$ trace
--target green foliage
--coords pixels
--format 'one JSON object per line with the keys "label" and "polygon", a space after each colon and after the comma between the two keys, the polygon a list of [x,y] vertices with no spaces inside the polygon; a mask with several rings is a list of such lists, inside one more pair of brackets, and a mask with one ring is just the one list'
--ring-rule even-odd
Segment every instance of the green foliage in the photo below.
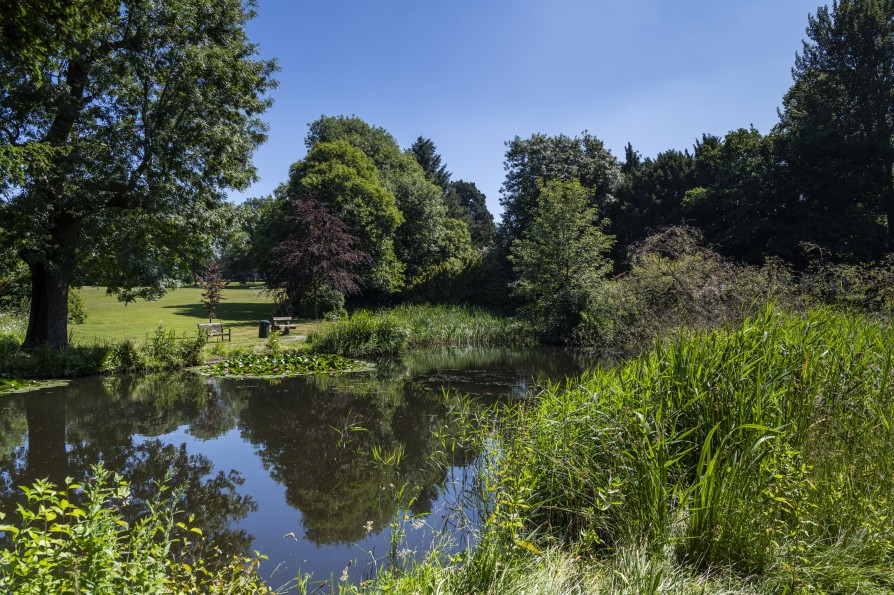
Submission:
{"label": "green foliage", "polygon": [[395,201],[394,195],[380,183],[374,164],[364,153],[343,140],[316,143],[304,159],[292,166],[289,183],[280,191],[290,199],[302,199],[311,196],[325,205],[348,226],[350,232],[359,239],[359,249],[371,256],[372,262],[360,275],[363,284],[367,289],[387,294],[398,290],[403,285],[403,267],[395,254],[395,235],[399,225],[405,220]]}
{"label": "green foliage", "polygon": [[12,533],[12,547],[0,550],[0,590],[19,594],[70,593],[86,592],[101,594],[124,593],[271,593],[256,574],[261,558],[235,558],[231,560],[207,560],[190,556],[194,544],[205,538],[177,508],[181,494],[164,484],[159,485],[155,497],[146,503],[147,514],[129,523],[121,512],[132,496],[129,486],[116,475],[112,476],[100,466],[94,469],[95,477],[83,486],[69,479],[61,490],[44,479],[21,489],[27,498],[27,504],[19,508],[20,522],[0,526],[0,530]]}
{"label": "green foliage", "polygon": [[248,40],[244,29],[253,15],[253,4],[240,1],[180,0],[156,4],[127,0],[123,2],[75,3],[63,11],[51,4],[13,10],[13,23],[32,23],[15,31],[26,48],[0,52],[4,94],[0,98],[0,147],[19,147],[0,156],[3,246],[13,246],[30,268],[33,286],[41,292],[33,300],[32,326],[25,339],[31,348],[46,342],[59,349],[67,344],[64,295],[76,272],[88,275],[128,300],[158,296],[207,254],[216,223],[211,213],[223,203],[225,188],[246,188],[255,176],[250,156],[265,137],[265,127],[258,116],[269,106],[275,62],[258,59],[257,47]]}
{"label": "green foliage", "polygon": [[408,347],[447,345],[516,345],[530,342],[530,336],[524,332],[516,322],[495,316],[483,310],[458,306],[445,306],[405,305],[393,309],[374,312],[360,310],[337,322],[327,324],[307,338],[314,352],[359,356],[397,353]]}
{"label": "green foliage", "polygon": [[[877,257],[880,251],[894,247],[894,178],[894,12],[894,5],[888,0],[839,0],[831,6],[821,6],[808,18],[807,39],[792,71],[794,83],[784,98],[777,131],[784,144],[784,158],[802,208],[800,223],[806,232],[805,238],[851,260]],[[887,224],[887,243],[885,236],[885,220]]]}
{"label": "green foliage", "polygon": [[513,285],[513,292],[522,302],[522,314],[545,339],[555,341],[566,340],[580,323],[580,316],[589,303],[598,298],[597,293],[611,267],[606,255],[614,240],[604,233],[595,208],[591,207],[591,194],[576,179],[569,182],[554,180],[541,185],[536,213],[521,237],[512,243],[510,257],[517,280]]}
{"label": "green foliage", "polygon": [[520,536],[536,530],[545,541],[558,540],[610,559],[630,543],[644,543],[659,556],[671,546],[677,563],[696,569],[730,569],[755,578],[755,590],[777,592],[800,585],[803,590],[882,592],[894,581],[894,532],[887,513],[877,512],[894,501],[890,388],[894,375],[894,329],[860,316],[817,310],[801,315],[782,315],[768,308],[738,328],[689,337],[681,334],[669,343],[657,343],[647,356],[612,371],[598,371],[565,385],[545,384],[531,404],[513,409],[501,424],[501,461],[495,511]]}
{"label": "green foliage", "polygon": [[[322,117],[311,124],[306,143],[311,150],[319,144],[344,140],[363,153],[375,166],[380,183],[394,196],[397,206],[403,217],[403,222],[397,230],[394,243],[394,250],[399,260],[404,264],[407,277],[413,278],[423,271],[439,264],[444,255],[442,249],[451,242],[445,242],[447,212],[442,189],[427,178],[425,173],[411,152],[403,153],[393,137],[382,128],[371,126],[359,118],[339,116],[335,117]],[[469,250],[464,245],[446,256],[461,255]]]}
{"label": "green foliage", "polygon": [[591,205],[603,210],[612,201],[621,177],[619,163],[599,139],[584,131],[581,136],[569,137],[565,135],[551,136],[536,133],[528,139],[517,137],[508,142],[504,166],[507,172],[502,191],[501,204],[504,210],[500,232],[504,243],[507,247],[523,235],[528,225],[536,215],[541,186],[553,180],[568,181],[577,180],[582,187],[590,191]]}
{"label": "green foliage", "polygon": [[327,354],[306,354],[294,351],[284,351],[272,350],[265,354],[254,353],[237,355],[226,360],[209,365],[206,370],[210,375],[244,377],[285,376],[311,374],[331,374],[355,370],[367,367],[367,364],[335,355]]}
{"label": "green foliage", "polygon": [[69,291],[68,296],[68,320],[75,324],[82,324],[86,323],[88,314],[83,299],[80,294],[74,291]]}
{"label": "green foliage", "polygon": [[333,353],[360,357],[401,352],[407,345],[407,330],[390,317],[377,315],[361,309],[342,320],[328,324],[308,337],[312,350],[318,353]]}
{"label": "green foliage", "polygon": [[168,370],[199,365],[204,361],[203,349],[206,343],[206,335],[202,332],[179,337],[174,331],[166,331],[160,326],[140,344],[128,339],[117,342],[97,342],[70,346],[62,350],[45,347],[26,352],[21,349],[19,340],[14,337],[0,337],[0,373],[11,374],[22,377],[61,378],[93,375],[115,372],[129,372],[159,370]]}

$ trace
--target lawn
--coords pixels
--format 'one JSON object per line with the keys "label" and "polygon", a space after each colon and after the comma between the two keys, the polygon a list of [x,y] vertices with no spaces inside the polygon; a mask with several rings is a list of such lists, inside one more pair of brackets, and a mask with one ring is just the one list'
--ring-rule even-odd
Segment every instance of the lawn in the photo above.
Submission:
{"label": "lawn", "polygon": [[[127,305],[106,294],[105,287],[83,287],[77,291],[83,299],[88,315],[86,323],[80,325],[70,324],[69,329],[75,342],[116,341],[123,339],[143,340],[160,326],[167,330],[174,330],[179,334],[196,332],[198,323],[209,322],[201,301],[202,289],[189,287],[179,288],[168,293],[159,300],[151,302],[141,300]],[[273,299],[254,286],[235,285],[224,289],[224,300],[218,305],[216,321],[232,329],[232,343],[258,342],[258,320],[270,320],[273,313]],[[291,332],[297,335],[306,335],[315,325],[314,320],[298,320],[299,327]]]}

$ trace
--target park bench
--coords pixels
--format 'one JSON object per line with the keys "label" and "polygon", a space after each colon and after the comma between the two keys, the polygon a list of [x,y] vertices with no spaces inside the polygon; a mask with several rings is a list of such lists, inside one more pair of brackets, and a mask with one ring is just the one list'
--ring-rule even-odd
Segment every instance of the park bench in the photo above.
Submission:
{"label": "park bench", "polygon": [[220,337],[220,341],[222,342],[225,336],[231,343],[231,329],[224,329],[222,323],[199,323],[198,325],[199,331],[204,330],[208,338]]}
{"label": "park bench", "polygon": [[272,317],[272,324],[274,331],[279,330],[283,332],[283,334],[289,334],[289,330],[297,327],[298,325],[292,322],[292,317]]}

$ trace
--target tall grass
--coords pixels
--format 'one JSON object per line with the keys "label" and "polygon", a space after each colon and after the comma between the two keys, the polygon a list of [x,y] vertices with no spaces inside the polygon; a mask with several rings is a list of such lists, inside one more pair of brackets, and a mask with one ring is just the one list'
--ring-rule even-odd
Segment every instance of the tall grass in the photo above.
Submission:
{"label": "tall grass", "polygon": [[372,312],[361,310],[340,321],[326,324],[318,331],[308,336],[313,351],[358,356],[379,355],[399,352],[408,347],[429,346],[506,345],[524,344],[530,342],[529,338],[514,321],[496,316],[482,309],[457,306],[403,305],[391,309]]}
{"label": "tall grass", "polygon": [[512,503],[504,513],[523,519],[527,530],[538,529],[550,539],[605,556],[631,542],[673,547],[674,562],[698,569],[727,568],[746,576],[757,575],[783,589],[802,584],[829,591],[883,591],[894,587],[894,426],[892,368],[894,333],[890,325],[872,322],[861,316],[818,309],[802,316],[780,314],[768,308],[733,332],[716,331],[694,337],[679,335],[672,342],[656,343],[650,355],[613,371],[598,371],[575,384],[545,386],[534,406],[516,409],[502,435],[506,463],[502,471]]}
{"label": "tall grass", "polygon": [[894,327],[859,315],[819,309],[803,314],[782,314],[768,307],[736,327],[655,343],[647,355],[614,370],[594,371],[582,379],[544,385],[535,397],[507,408],[480,443],[488,446],[482,489],[491,500],[478,546],[458,556],[430,556],[414,567],[384,575],[360,587],[335,588],[344,592],[533,593],[808,593],[891,593],[894,583]]}

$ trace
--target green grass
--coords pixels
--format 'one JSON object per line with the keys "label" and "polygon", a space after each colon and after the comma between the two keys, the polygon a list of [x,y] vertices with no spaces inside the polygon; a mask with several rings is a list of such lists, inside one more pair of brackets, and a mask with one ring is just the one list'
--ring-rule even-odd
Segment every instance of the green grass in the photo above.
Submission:
{"label": "green grass", "polygon": [[[125,305],[112,296],[106,294],[105,288],[95,287],[85,287],[77,290],[83,299],[88,317],[85,324],[78,325],[70,324],[69,328],[74,343],[115,342],[125,339],[143,341],[160,326],[167,330],[175,331],[179,335],[196,333],[198,323],[209,322],[201,302],[202,288],[183,287],[172,291],[156,301],[139,301]],[[232,328],[232,343],[258,343],[258,320],[270,320],[273,314],[273,300],[254,286],[227,286],[223,292],[224,299],[218,307],[215,321]],[[298,328],[292,331],[292,335],[307,335],[316,325],[311,320],[300,320]]]}

